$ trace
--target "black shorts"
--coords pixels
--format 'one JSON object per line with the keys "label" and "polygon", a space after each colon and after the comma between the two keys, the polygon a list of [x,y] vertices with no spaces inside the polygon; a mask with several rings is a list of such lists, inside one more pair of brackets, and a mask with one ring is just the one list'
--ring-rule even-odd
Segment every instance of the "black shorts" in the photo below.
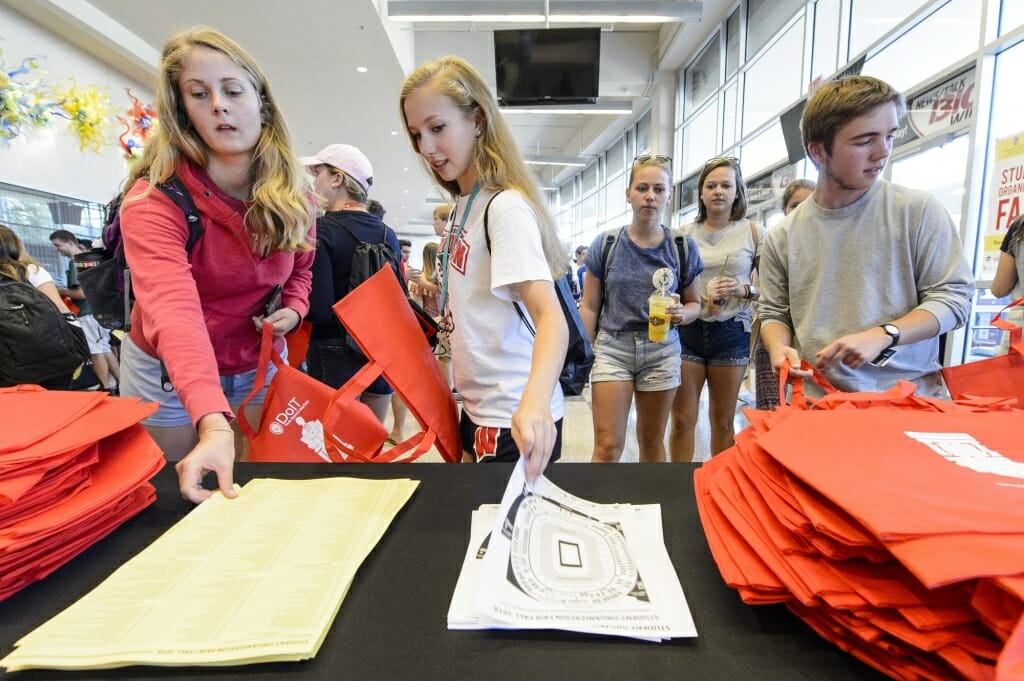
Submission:
{"label": "black shorts", "polygon": [[[460,420],[460,436],[463,450],[474,454],[478,462],[509,462],[514,463],[519,460],[520,453],[516,444],[512,437],[510,428],[501,428],[477,426],[463,409]],[[554,463],[560,456],[562,440],[562,419],[555,421],[556,431],[556,438],[550,461]]]}

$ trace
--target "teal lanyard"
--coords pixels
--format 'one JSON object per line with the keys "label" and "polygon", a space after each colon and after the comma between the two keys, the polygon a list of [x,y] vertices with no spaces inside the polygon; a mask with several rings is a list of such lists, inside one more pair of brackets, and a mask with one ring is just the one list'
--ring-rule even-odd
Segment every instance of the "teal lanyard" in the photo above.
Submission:
{"label": "teal lanyard", "polygon": [[448,297],[448,281],[449,273],[450,251],[462,237],[470,212],[473,202],[480,189],[480,184],[476,183],[473,187],[467,201],[461,224],[455,225],[455,210],[452,214],[452,227],[440,255],[441,273],[441,288],[440,307],[442,315],[445,314]]}

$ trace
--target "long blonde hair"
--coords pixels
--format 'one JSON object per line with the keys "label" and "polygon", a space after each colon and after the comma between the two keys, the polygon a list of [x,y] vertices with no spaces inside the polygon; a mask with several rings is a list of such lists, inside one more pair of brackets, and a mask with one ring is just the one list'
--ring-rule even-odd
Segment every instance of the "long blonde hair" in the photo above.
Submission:
{"label": "long blonde hair", "polygon": [[265,75],[252,57],[238,44],[215,29],[199,26],[180,32],[169,39],[163,48],[156,93],[156,105],[159,122],[154,136],[146,145],[143,156],[135,165],[125,183],[125,193],[140,178],[148,179],[150,186],[167,181],[183,158],[201,167],[208,165],[208,148],[190,121],[182,100],[179,81],[186,59],[195,48],[204,47],[223,53],[246,72],[261,101],[261,132],[254,151],[250,171],[251,185],[251,201],[245,215],[245,223],[253,237],[254,252],[265,255],[273,251],[307,251],[313,248],[306,237],[312,220],[308,198],[309,180],[293,153],[287,126],[274,98]]}
{"label": "long blonde hair", "polygon": [[436,265],[436,260],[439,248],[439,244],[435,242],[429,242],[424,245],[422,253],[423,264],[422,271],[424,279],[430,281],[434,280]]}
{"label": "long blonde hair", "polygon": [[[558,238],[555,222],[549,213],[532,173],[523,161],[512,135],[497,106],[496,100],[479,74],[467,61],[455,56],[445,56],[421,65],[406,78],[401,88],[400,109],[412,147],[418,151],[418,145],[409,128],[404,109],[405,102],[412,92],[427,86],[433,87],[435,91],[451,98],[464,115],[471,118],[479,112],[481,133],[474,143],[471,161],[482,186],[488,190],[512,189],[522,194],[535,213],[540,230],[542,247],[551,272],[556,277],[564,275],[568,268],[568,259]],[[436,181],[455,201],[460,194],[457,181],[444,181],[421,156],[420,160]]]}

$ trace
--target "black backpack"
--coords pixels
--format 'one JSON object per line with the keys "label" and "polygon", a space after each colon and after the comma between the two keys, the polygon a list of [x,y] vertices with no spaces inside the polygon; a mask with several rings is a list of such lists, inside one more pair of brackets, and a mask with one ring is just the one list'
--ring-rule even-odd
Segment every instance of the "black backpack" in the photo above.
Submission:
{"label": "black backpack", "polygon": [[[130,330],[130,312],[134,297],[131,287],[131,277],[124,254],[120,220],[121,195],[106,205],[106,225],[103,231],[104,248],[95,248],[74,257],[79,282],[94,317],[101,326],[114,330]],[[186,253],[190,253],[203,232],[200,216],[187,189],[176,175],[172,175],[166,183],[157,184],[156,188],[169,197],[185,216],[189,229],[189,236],[185,247]]]}
{"label": "black backpack", "polygon": [[[398,257],[394,250],[387,242],[387,226],[383,226],[381,242],[364,242],[343,222],[342,226],[356,242],[350,264],[349,288],[350,292],[384,267],[389,266],[404,290],[406,286],[402,277]],[[436,346],[439,327],[436,321],[417,303],[406,295],[407,300],[419,325],[431,347]],[[366,356],[342,325],[347,346],[360,356]]]}
{"label": "black backpack", "polygon": [[61,312],[47,296],[30,283],[20,280],[0,279],[0,387],[40,383],[72,372],[90,357],[89,348],[83,328],[73,314]]}
{"label": "black backpack", "polygon": [[[595,359],[594,352],[585,329],[570,286],[572,275],[571,269],[567,274],[554,280],[555,290],[567,324],[569,337],[565,361],[559,379],[563,394],[567,396],[579,396],[589,379],[589,374]],[[493,195],[485,207],[483,221],[485,240],[489,252],[491,245],[488,224],[488,210],[492,201],[503,189]],[[535,336],[536,332],[519,304],[513,303],[517,313],[531,334]]]}

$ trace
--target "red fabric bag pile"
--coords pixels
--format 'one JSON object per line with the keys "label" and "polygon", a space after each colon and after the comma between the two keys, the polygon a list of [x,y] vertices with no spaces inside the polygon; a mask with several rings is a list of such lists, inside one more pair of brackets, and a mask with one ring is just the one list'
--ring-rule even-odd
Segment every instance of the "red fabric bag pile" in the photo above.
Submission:
{"label": "red fabric bag pile", "polygon": [[695,474],[697,505],[712,553],[725,580],[748,603],[784,603],[823,637],[895,679],[986,679],[1024,681],[1024,438],[1024,412],[1009,407],[1013,399],[976,399],[953,402],[915,396],[913,384],[904,382],[883,393],[839,393],[826,384],[827,395],[817,400],[806,398],[796,380],[793,403],[774,412],[746,411],[752,425],[737,436],[735,446],[706,463]]}
{"label": "red fabric bag pile", "polygon": [[145,405],[133,400],[109,397],[105,392],[46,391],[35,385],[0,389],[0,413],[6,427],[0,429],[0,601],[57,569],[154,501],[156,489],[147,481],[164,466],[164,455],[139,422],[154,412],[157,405]]}

